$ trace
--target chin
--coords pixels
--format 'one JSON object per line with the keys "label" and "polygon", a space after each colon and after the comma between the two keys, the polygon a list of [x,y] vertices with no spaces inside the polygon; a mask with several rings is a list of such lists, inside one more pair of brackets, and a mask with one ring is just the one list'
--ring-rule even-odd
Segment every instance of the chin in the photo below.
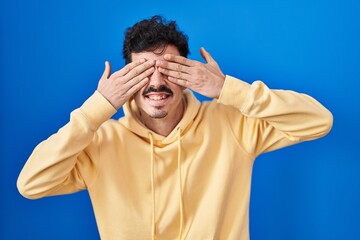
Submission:
{"label": "chin", "polygon": [[153,112],[149,114],[148,113],[149,117],[156,119],[160,119],[165,118],[168,114],[168,112],[164,111],[155,111],[157,112]]}

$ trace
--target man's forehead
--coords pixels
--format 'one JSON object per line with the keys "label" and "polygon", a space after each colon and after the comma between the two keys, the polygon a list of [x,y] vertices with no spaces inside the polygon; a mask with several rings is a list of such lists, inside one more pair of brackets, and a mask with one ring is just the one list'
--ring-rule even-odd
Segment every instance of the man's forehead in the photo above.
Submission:
{"label": "man's forehead", "polygon": [[132,61],[145,58],[145,59],[149,60],[152,59],[154,60],[163,59],[163,56],[166,54],[180,55],[179,51],[178,50],[175,46],[171,45],[168,45],[164,47],[160,47],[154,50],[150,51],[145,51],[137,53],[131,53],[131,55]]}

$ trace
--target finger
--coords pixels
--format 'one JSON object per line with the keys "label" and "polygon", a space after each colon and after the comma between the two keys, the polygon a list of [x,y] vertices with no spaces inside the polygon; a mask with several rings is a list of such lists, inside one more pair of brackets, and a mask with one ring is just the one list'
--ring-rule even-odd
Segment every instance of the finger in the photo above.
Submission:
{"label": "finger", "polygon": [[105,68],[101,78],[105,78],[105,79],[109,78],[109,77],[111,73],[111,66],[109,62],[107,61],[105,61]]}
{"label": "finger", "polygon": [[[135,67],[129,72],[125,75],[124,75],[122,80],[123,82],[127,82],[134,78],[138,77],[140,75],[144,72],[150,69],[155,69],[154,68],[155,62],[154,60],[149,60],[144,63]],[[153,70],[149,70],[151,71]]]}
{"label": "finger", "polygon": [[124,76],[128,73],[133,69],[138,66],[146,62],[146,60],[144,59],[139,59],[137,60],[136,60],[126,65],[126,66],[119,70],[115,72],[114,72],[112,76],[115,78],[119,77]]}
{"label": "finger", "polygon": [[187,66],[186,66],[176,63],[165,61],[158,60],[157,62],[156,60],[156,66],[159,67],[166,69],[180,72],[189,73],[191,72],[191,68]]}
{"label": "finger", "polygon": [[143,72],[139,75],[135,77],[124,83],[125,87],[127,87],[129,89],[136,85],[137,84],[144,79],[149,77],[155,70],[155,67],[151,67],[153,68],[150,68]]}
{"label": "finger", "polygon": [[205,49],[206,48],[201,47],[200,49],[200,53],[203,58],[207,63],[211,62],[215,62],[215,61],[212,57]]}
{"label": "finger", "polygon": [[171,70],[160,67],[159,66],[158,71],[161,73],[168,76],[169,77],[171,77],[179,79],[191,79],[190,74],[182,72]]}
{"label": "finger", "polygon": [[167,79],[171,82],[180,86],[187,88],[190,88],[194,85],[189,81],[188,81],[185,79],[176,78],[168,76]]}
{"label": "finger", "polygon": [[141,80],[136,84],[130,87],[128,91],[127,90],[127,95],[130,97],[140,90],[143,87],[149,82],[149,78],[147,77]]}
{"label": "finger", "polygon": [[190,60],[184,57],[170,54],[165,54],[164,57],[164,59],[171,62],[175,62],[186,66],[193,66],[195,65],[195,61]]}

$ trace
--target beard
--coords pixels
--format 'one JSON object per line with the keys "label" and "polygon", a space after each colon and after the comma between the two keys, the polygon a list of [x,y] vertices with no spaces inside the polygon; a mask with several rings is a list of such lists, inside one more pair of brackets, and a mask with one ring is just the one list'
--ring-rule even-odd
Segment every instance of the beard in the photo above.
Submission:
{"label": "beard", "polygon": [[155,119],[159,119],[164,118],[168,115],[168,112],[164,110],[161,110],[161,107],[157,108],[158,107],[155,107],[156,111],[153,112],[148,114],[149,116],[150,117]]}

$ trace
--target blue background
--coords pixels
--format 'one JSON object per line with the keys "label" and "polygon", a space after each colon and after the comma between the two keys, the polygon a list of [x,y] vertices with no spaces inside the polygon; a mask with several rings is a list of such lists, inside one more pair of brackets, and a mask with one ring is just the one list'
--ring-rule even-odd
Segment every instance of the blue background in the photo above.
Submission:
{"label": "blue background", "polygon": [[360,0],[287,0],[191,1],[113,1],[109,0],[97,1],[1,0],[0,5],[0,66],[1,88],[0,190],[0,239],[98,239],[99,237],[90,201],[86,191],[76,194],[31,201],[21,197],[16,188],[16,179],[22,167],[35,146],[67,122],[71,111],[79,106],[92,94],[103,71],[104,61],[109,60],[115,70],[122,67],[124,63],[121,55],[124,30],[139,20],[158,14],[177,20],[179,27],[189,35],[191,51],[190,58],[200,60],[199,47],[204,46],[218,62],[224,72],[250,82],[261,78],[271,88],[290,89],[311,94],[332,111],[334,118],[334,125],[331,133],[324,138],[263,155],[255,162],[253,176],[250,215],[251,240],[326,239],[360,239],[360,159],[357,153],[359,143],[360,99]]}

